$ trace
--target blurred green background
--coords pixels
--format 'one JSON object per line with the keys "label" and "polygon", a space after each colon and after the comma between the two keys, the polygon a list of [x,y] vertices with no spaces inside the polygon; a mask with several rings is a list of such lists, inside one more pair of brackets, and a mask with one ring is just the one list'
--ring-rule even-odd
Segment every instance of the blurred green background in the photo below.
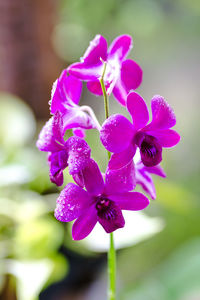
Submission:
{"label": "blurred green background", "polygon": [[[143,82],[138,91],[147,101],[149,107],[153,95],[158,94],[163,95],[174,109],[177,117],[176,130],[181,134],[182,140],[176,148],[165,151],[162,165],[167,174],[167,179],[155,178],[157,197],[145,211],[144,220],[126,227],[129,233],[122,242],[118,254],[118,300],[200,300],[200,186],[199,131],[200,127],[199,116],[200,22],[200,2],[196,0],[103,0],[99,1],[89,0],[36,1],[30,0],[0,0],[0,158],[0,300],[64,300],[101,300],[106,299],[106,257],[94,239],[84,243],[73,242],[70,233],[70,226],[65,226],[54,219],[53,212],[59,189],[49,182],[46,154],[38,151],[35,144],[39,131],[49,117],[48,104],[52,84],[59,75],[62,69],[82,56],[89,43],[97,33],[101,34],[108,40],[108,44],[119,34],[130,34],[133,38],[134,46],[129,57],[139,63],[143,70]],[[92,155],[98,162],[104,172],[106,165],[106,155],[103,151],[97,133],[91,129],[87,134],[87,140],[92,149]],[[84,86],[81,103],[92,106],[100,122],[104,121],[103,99],[91,95]],[[110,101],[110,113],[120,112],[129,115],[111,96]],[[65,184],[71,180],[66,171]],[[136,214],[131,217],[137,221]]]}

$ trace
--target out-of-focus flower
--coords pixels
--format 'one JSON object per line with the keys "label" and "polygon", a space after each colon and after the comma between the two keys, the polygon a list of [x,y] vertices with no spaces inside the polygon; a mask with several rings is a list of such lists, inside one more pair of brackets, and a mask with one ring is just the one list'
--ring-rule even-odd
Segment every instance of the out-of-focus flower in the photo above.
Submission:
{"label": "out-of-focus flower", "polygon": [[72,235],[74,240],[80,240],[86,237],[93,229],[97,222],[101,224],[107,233],[115,231],[116,229],[124,227],[125,223],[121,210],[142,210],[149,204],[149,200],[143,195],[137,192],[130,192],[135,186],[133,178],[135,175],[133,162],[127,165],[126,167],[116,171],[107,170],[105,176],[105,184],[103,178],[98,166],[94,160],[90,160],[86,167],[83,171],[84,183],[86,190],[70,182],[63,190],[57,200],[57,205],[55,211],[55,216],[59,221],[68,222],[75,220],[72,229]]}
{"label": "out-of-focus flower", "polygon": [[116,38],[112,43],[107,51],[107,43],[104,37],[100,35],[96,35],[96,37],[91,41],[89,46],[84,55],[81,59],[81,63],[75,63],[69,66],[67,69],[70,74],[77,77],[82,80],[87,81],[87,86],[90,91],[96,95],[102,95],[102,91],[101,86],[99,80],[103,73],[104,66],[104,62],[106,62],[106,69],[104,77],[104,81],[107,93],[109,95],[113,92],[114,97],[123,105],[126,105],[126,99],[128,92],[132,89],[136,89],[141,84],[142,78],[142,70],[136,62],[130,59],[126,59],[127,56],[132,47],[132,38],[127,35],[123,35]]}
{"label": "out-of-focus flower", "polygon": [[161,177],[166,177],[166,175],[160,165],[155,166],[151,167],[147,167],[140,161],[141,162],[136,163],[135,167],[136,179],[136,183],[142,186],[143,190],[150,195],[153,200],[156,199],[156,192],[155,187],[151,174],[154,174]]}
{"label": "out-of-focus flower", "polygon": [[151,197],[154,201],[156,198],[156,191],[154,183],[152,178],[152,174],[165,178],[167,176],[166,175],[163,169],[159,164],[156,166],[151,167],[147,167],[142,163],[139,150],[138,148],[137,150],[134,157],[135,168],[135,172],[136,184],[137,184],[141,185],[142,189],[151,196]]}
{"label": "out-of-focus flower", "polygon": [[127,108],[132,117],[133,123],[131,123],[128,119],[121,115],[117,114],[110,117],[105,121],[100,132],[100,137],[103,144],[107,150],[114,153],[110,161],[109,166],[111,169],[119,168],[127,164],[133,157],[138,146],[139,148],[142,162],[145,166],[150,167],[157,165],[162,159],[162,147],[170,147],[174,146],[179,142],[180,138],[179,134],[173,130],[169,129],[176,124],[176,118],[172,109],[162,97],[157,95],[153,97],[151,102],[152,120],[147,126],[149,119],[149,115],[147,107],[144,101],[140,95],[134,92],[130,92],[127,98]]}
{"label": "out-of-focus flower", "polygon": [[40,133],[39,137],[36,144],[40,151],[44,151],[49,153],[48,157],[48,161],[50,166],[50,180],[54,183],[59,186],[63,184],[63,170],[68,166],[70,175],[74,175],[83,170],[87,164],[90,159],[90,154],[91,150],[87,143],[82,139],[78,137],[72,136],[66,141],[64,141],[64,130],[62,117],[60,112],[58,110],[54,115],[45,125]]}
{"label": "out-of-focus flower", "polygon": [[87,106],[79,106],[78,103],[79,103],[82,89],[82,82],[77,78],[73,76],[67,76],[67,72],[65,69],[61,74],[59,78],[54,82],[51,95],[51,99],[49,103],[50,105],[50,110],[53,115],[58,111],[62,114],[64,131],[70,129],[75,128],[74,133],[76,135],[82,137],[84,136],[84,129],[88,129],[95,128],[100,129],[99,124],[91,108]]}

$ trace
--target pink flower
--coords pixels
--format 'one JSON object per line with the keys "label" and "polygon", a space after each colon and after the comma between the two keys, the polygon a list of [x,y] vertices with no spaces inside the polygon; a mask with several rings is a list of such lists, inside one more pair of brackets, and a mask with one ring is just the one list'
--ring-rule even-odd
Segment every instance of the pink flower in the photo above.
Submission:
{"label": "pink flower", "polygon": [[94,160],[90,160],[86,167],[83,171],[82,171],[86,190],[72,183],[65,186],[57,200],[57,205],[55,211],[55,216],[59,221],[68,222],[75,220],[72,229],[72,235],[74,240],[80,240],[86,237],[93,229],[97,222],[101,224],[107,233],[115,231],[116,229],[124,227],[125,223],[122,213],[122,210],[141,210],[148,206],[149,201],[143,194],[136,192],[130,192],[134,187],[134,164],[132,162],[124,168],[116,171],[107,170],[105,176],[105,183],[98,166]]}
{"label": "pink flower", "polygon": [[67,76],[67,72],[65,69],[61,74],[59,78],[54,82],[51,95],[51,99],[49,103],[50,105],[50,110],[52,114],[55,114],[58,110],[62,115],[64,131],[68,129],[73,129],[75,135],[82,137],[84,137],[84,129],[89,129],[94,128],[101,129],[94,114],[91,108],[87,106],[82,107],[78,105],[80,100],[82,88],[82,82],[77,78],[73,76]]}
{"label": "pink flower", "polygon": [[49,176],[52,182],[59,186],[63,184],[63,171],[67,166],[69,169],[69,174],[76,177],[76,175],[84,169],[90,159],[91,150],[87,143],[83,139],[79,137],[72,136],[66,141],[64,141],[64,129],[61,114],[58,110],[45,125],[41,131],[38,139],[36,144],[39,150],[43,151],[48,152],[48,160],[50,168]]}
{"label": "pink flower", "polygon": [[150,195],[153,200],[156,199],[156,192],[155,187],[151,174],[154,174],[161,177],[166,177],[166,175],[160,165],[155,166],[151,167],[146,167],[141,161],[135,164],[135,169],[136,183],[140,185],[144,191]]}
{"label": "pink flower", "polygon": [[123,105],[125,106],[126,104],[125,100],[128,93],[131,89],[135,89],[141,84],[142,78],[142,71],[137,63],[130,59],[126,59],[127,56],[132,47],[132,40],[130,36],[126,35],[120,36],[114,40],[107,51],[107,43],[104,37],[100,35],[96,35],[96,36],[90,43],[90,45],[81,59],[81,63],[75,63],[69,66],[67,69],[70,74],[82,80],[87,81],[87,86],[90,91],[96,95],[102,95],[102,91],[101,86],[99,80],[102,75],[104,66],[104,62],[106,62],[106,70],[104,78],[105,87],[109,96],[113,92],[114,97]]}
{"label": "pink flower", "polygon": [[100,139],[107,150],[114,153],[108,166],[113,169],[120,168],[127,164],[135,156],[136,147],[139,147],[142,162],[145,166],[150,167],[154,166],[160,163],[162,159],[162,148],[175,146],[180,141],[180,137],[178,133],[170,129],[172,127],[176,124],[176,118],[174,112],[164,99],[164,98],[158,95],[154,96],[151,102],[152,116],[152,120],[148,125],[149,115],[147,107],[141,96],[135,92],[130,92],[127,98],[127,108],[132,118],[132,124],[128,119],[123,116],[118,114],[110,116],[103,124],[100,133]]}

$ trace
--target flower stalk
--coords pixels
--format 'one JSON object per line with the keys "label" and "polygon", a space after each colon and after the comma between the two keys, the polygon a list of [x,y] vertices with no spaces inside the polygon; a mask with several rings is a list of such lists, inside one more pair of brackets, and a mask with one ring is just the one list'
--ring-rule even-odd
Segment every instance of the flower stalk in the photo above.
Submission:
{"label": "flower stalk", "polygon": [[[108,277],[109,281],[108,296],[108,300],[114,300],[116,299],[115,294],[116,296],[116,253],[114,243],[114,236],[112,231],[110,234],[110,245],[108,253]],[[104,77],[106,70],[106,62],[104,62],[103,72],[101,78],[100,77],[100,82],[103,94],[104,102],[105,116],[106,120],[109,116],[109,99],[106,90],[104,82]],[[110,160],[111,154],[108,150],[107,152],[108,156],[108,160]]]}

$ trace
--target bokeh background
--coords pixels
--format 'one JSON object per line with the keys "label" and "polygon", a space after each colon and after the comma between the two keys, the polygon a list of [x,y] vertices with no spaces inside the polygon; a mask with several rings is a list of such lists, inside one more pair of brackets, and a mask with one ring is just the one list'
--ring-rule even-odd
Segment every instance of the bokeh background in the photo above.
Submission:
{"label": "bokeh background", "polygon": [[[59,189],[49,182],[46,155],[36,149],[35,144],[39,131],[49,117],[48,103],[52,84],[60,74],[61,70],[82,56],[90,41],[98,33],[106,37],[109,43],[118,35],[126,33],[133,36],[134,46],[129,57],[137,61],[144,71],[143,83],[138,91],[147,101],[149,106],[152,95],[157,94],[164,96],[177,113],[177,130],[183,138],[176,148],[165,151],[162,165],[167,174],[167,180],[155,178],[157,198],[143,214],[133,214],[127,218],[126,234],[116,233],[115,238],[120,248],[117,253],[117,262],[118,300],[200,300],[200,183],[199,135],[200,125],[199,119],[200,33],[200,0],[64,0],[60,1],[46,0],[0,0],[0,244],[0,299],[5,300],[106,300],[106,256],[104,244],[105,234],[101,231],[97,240],[94,236],[84,242],[72,242],[70,225],[64,225],[54,219],[53,212]],[[91,129],[87,134],[87,141],[91,145],[93,155],[104,172],[106,165],[106,153],[104,156],[97,133]],[[93,96],[84,88],[81,104],[92,105],[101,123],[104,119],[103,99]],[[111,96],[110,103],[110,113],[119,112],[127,114]],[[71,180],[66,171],[66,183]]]}

